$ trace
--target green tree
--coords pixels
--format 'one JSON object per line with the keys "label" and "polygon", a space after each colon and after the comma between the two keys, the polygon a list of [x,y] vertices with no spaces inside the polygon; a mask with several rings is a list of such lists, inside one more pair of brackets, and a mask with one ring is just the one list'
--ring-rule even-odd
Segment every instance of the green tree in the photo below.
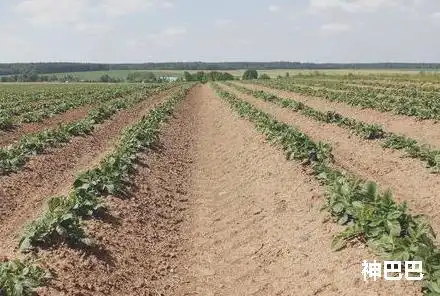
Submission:
{"label": "green tree", "polygon": [[110,82],[111,79],[109,75],[107,74],[103,75],[100,77],[100,82],[102,82],[106,83]]}
{"label": "green tree", "polygon": [[193,81],[194,79],[192,75],[187,71],[184,72],[184,77],[185,81]]}
{"label": "green tree", "polygon": [[265,74],[260,75],[259,79],[263,79],[266,80],[270,79],[270,76],[268,74],[264,73]]}
{"label": "green tree", "polygon": [[243,75],[242,79],[245,80],[259,79],[258,78],[258,72],[255,70],[246,70]]}

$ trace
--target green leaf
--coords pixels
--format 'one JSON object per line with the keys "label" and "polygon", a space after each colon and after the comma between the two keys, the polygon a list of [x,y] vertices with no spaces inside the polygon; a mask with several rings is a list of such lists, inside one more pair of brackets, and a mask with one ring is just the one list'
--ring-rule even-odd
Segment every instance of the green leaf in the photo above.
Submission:
{"label": "green leaf", "polygon": [[399,222],[400,221],[394,220],[388,220],[387,222],[387,226],[389,230],[390,235],[396,237],[400,236],[401,232],[401,226]]}

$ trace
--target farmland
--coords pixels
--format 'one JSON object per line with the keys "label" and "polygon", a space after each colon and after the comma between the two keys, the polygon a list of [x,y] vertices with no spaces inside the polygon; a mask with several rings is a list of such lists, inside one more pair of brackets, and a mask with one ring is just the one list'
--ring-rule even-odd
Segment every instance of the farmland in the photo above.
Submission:
{"label": "farmland", "polygon": [[[436,235],[440,232],[439,198],[440,186],[440,84],[435,75],[407,75],[392,73],[291,73],[290,77],[229,82],[141,84],[0,84],[0,285],[0,295],[110,295],[440,295],[440,242]],[[423,260],[424,281],[372,281],[364,283],[361,273],[363,260]]]}

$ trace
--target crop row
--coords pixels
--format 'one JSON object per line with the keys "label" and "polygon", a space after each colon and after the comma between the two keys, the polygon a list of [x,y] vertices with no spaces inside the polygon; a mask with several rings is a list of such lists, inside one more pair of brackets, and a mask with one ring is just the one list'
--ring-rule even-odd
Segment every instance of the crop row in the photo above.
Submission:
{"label": "crop row", "polygon": [[333,248],[339,250],[354,242],[365,242],[379,254],[388,259],[398,261],[419,260],[423,261],[424,277],[424,284],[423,291],[429,295],[440,295],[440,251],[434,242],[435,236],[431,227],[422,216],[411,215],[406,204],[399,204],[394,201],[390,190],[382,194],[375,183],[363,181],[347,173],[334,168],[333,158],[330,145],[321,142],[315,143],[310,138],[295,127],[286,124],[277,120],[272,116],[256,108],[251,104],[242,100],[214,85],[217,94],[227,102],[240,116],[249,120],[255,124],[257,129],[264,134],[271,143],[281,146],[285,153],[288,160],[294,159],[303,161],[303,165],[309,166],[315,176],[327,189],[325,207],[340,224],[346,225],[346,230],[334,237]]}
{"label": "crop row", "polygon": [[319,121],[336,124],[344,128],[351,130],[356,134],[366,139],[381,139],[383,147],[388,148],[405,151],[410,157],[417,158],[426,162],[428,168],[432,168],[433,172],[440,173],[440,151],[433,148],[427,145],[420,144],[415,140],[402,135],[398,135],[394,133],[384,131],[383,127],[379,125],[367,123],[343,116],[333,111],[323,112],[312,108],[301,102],[298,102],[292,99],[284,99],[263,91],[254,91],[245,87],[230,83],[226,84],[248,94],[265,101],[271,102],[300,113],[313,119]]}
{"label": "crop row", "polygon": [[351,84],[344,84],[340,82],[336,82],[316,80],[306,80],[300,81],[292,78],[289,82],[302,87],[311,87],[318,90],[323,89],[334,91],[345,92],[357,92],[368,96],[372,94],[376,95],[378,99],[379,98],[386,97],[390,97],[397,100],[402,98],[413,99],[417,99],[427,103],[426,104],[438,97],[438,92],[432,92],[422,91],[418,89],[408,87],[402,88],[387,88],[374,86]]}
{"label": "crop row", "polygon": [[43,96],[43,102],[39,98],[36,103],[25,97],[25,93],[21,94],[24,98],[7,103],[3,103],[0,107],[0,129],[6,130],[12,128],[14,124],[34,122],[40,122],[44,119],[88,104],[94,104],[135,93],[144,89],[153,89],[158,87],[158,85],[153,85],[146,87],[130,86],[113,86],[108,88],[94,87],[83,87],[83,89],[76,89],[73,91],[69,89],[63,90],[55,87],[53,92],[47,93]]}
{"label": "crop row", "polygon": [[[20,240],[20,249],[24,251],[39,247],[46,247],[55,245],[61,242],[65,242],[75,246],[94,245],[93,239],[88,237],[83,226],[83,219],[96,217],[106,210],[103,200],[104,196],[112,195],[121,196],[130,187],[130,175],[135,172],[136,162],[138,153],[148,148],[157,141],[161,125],[172,113],[177,104],[185,98],[190,86],[182,86],[182,87],[164,103],[152,110],[148,115],[143,117],[140,121],[124,131],[114,152],[106,157],[97,168],[92,169],[78,176],[69,195],[50,198],[48,209],[42,216],[27,226]],[[43,284],[48,277],[47,273],[30,261],[15,261],[0,262],[0,291],[8,295],[30,295],[33,289]]]}
{"label": "crop row", "polygon": [[48,148],[56,146],[62,143],[66,143],[74,136],[86,135],[92,132],[97,125],[103,122],[119,111],[130,107],[146,99],[148,96],[166,89],[170,87],[168,84],[162,87],[151,89],[145,89],[141,92],[137,92],[129,96],[103,103],[96,108],[89,111],[88,115],[84,118],[75,122],[61,125],[53,129],[49,129],[33,134],[23,136],[18,143],[7,147],[0,148],[0,175],[19,170],[27,161],[30,157],[43,152]]}
{"label": "crop row", "polygon": [[[335,89],[319,88],[308,86],[298,85],[291,79],[282,79],[278,80],[260,81],[257,83],[267,86],[290,91],[309,96],[322,97],[328,100],[343,102],[355,106],[374,109],[384,112],[392,112],[397,114],[401,114],[409,116],[414,116],[421,119],[440,119],[440,102],[436,95],[425,97],[419,95],[416,97],[405,97],[378,93],[379,89],[371,90],[359,88],[355,90],[346,90],[342,87],[336,90]],[[395,90],[388,90],[387,91],[392,92]]]}

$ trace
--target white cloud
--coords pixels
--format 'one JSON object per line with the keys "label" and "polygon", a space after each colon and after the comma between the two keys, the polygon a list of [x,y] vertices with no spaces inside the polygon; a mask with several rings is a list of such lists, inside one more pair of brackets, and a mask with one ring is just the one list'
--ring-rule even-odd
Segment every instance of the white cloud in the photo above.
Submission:
{"label": "white cloud", "polygon": [[172,2],[168,1],[164,1],[162,4],[162,7],[167,8],[174,8],[175,6],[176,5]]}
{"label": "white cloud", "polygon": [[388,7],[398,6],[398,0],[310,0],[310,9],[314,12],[321,10],[330,9],[335,8],[344,10],[349,12],[370,11],[374,11],[381,8]]}
{"label": "white cloud", "polygon": [[14,10],[19,14],[23,15],[30,22],[37,25],[46,25],[54,23],[70,23],[75,22],[81,19],[83,14],[87,11],[88,5],[88,0],[78,0],[74,1],[66,0],[29,0],[20,2]]}
{"label": "white cloud", "polygon": [[75,30],[82,33],[93,34],[98,34],[105,33],[109,31],[110,31],[111,27],[109,24],[101,23],[89,23],[84,22],[80,23],[77,23],[74,27]]}
{"label": "white cloud", "polygon": [[[26,0],[19,3],[15,8],[15,12],[24,17],[33,24],[40,25],[50,25],[54,23],[73,23],[82,22],[87,19],[101,15],[103,15],[109,18],[147,11],[156,4],[157,0],[74,0]],[[169,1],[160,2],[163,8],[170,8],[175,5]]]}
{"label": "white cloud", "polygon": [[169,48],[173,46],[178,42],[183,40],[185,35],[187,34],[187,29],[183,26],[176,26],[172,27],[169,27],[158,32],[149,34],[145,37],[133,38],[128,40],[126,43],[127,46],[132,49],[139,48],[146,48],[150,47],[163,48]]}
{"label": "white cloud", "polygon": [[233,22],[231,19],[217,19],[215,23],[217,27],[225,27],[229,26],[234,23]]}
{"label": "white cloud", "polygon": [[440,12],[435,12],[430,15],[431,17],[431,18],[440,20]]}
{"label": "white cloud", "polygon": [[268,10],[271,12],[275,12],[273,13],[280,11],[280,7],[276,5],[270,5],[268,8]]}
{"label": "white cloud", "polygon": [[346,24],[338,23],[328,23],[323,25],[322,24],[321,29],[322,31],[328,33],[338,33],[348,31],[350,30],[350,26]]}
{"label": "white cloud", "polygon": [[111,17],[114,16],[118,16],[125,15],[147,10],[151,8],[154,4],[153,1],[147,0],[122,0],[124,1],[118,0],[101,0],[99,7],[100,9],[104,10],[107,15]]}
{"label": "white cloud", "polygon": [[187,33],[187,29],[186,28],[182,26],[177,26],[179,27],[171,27],[166,29],[162,31],[159,35],[170,36],[176,36],[183,35]]}

